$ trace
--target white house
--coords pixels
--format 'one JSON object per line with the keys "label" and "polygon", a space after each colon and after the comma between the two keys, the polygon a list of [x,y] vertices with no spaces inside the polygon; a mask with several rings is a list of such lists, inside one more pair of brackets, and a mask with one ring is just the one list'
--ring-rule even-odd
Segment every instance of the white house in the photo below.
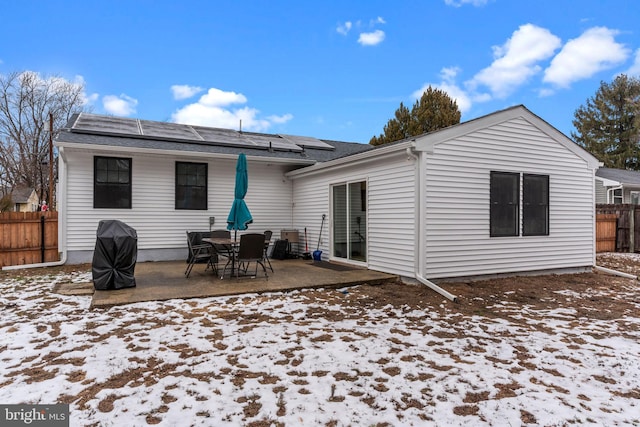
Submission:
{"label": "white house", "polygon": [[640,204],[640,172],[628,170],[611,168],[599,168],[596,172],[595,182],[596,196],[596,203],[601,204]]}
{"label": "white house", "polygon": [[33,212],[39,210],[39,199],[35,190],[31,188],[23,187],[5,188],[0,186],[0,198],[9,197],[12,204],[10,211],[21,212]]}
{"label": "white house", "polygon": [[[271,135],[81,114],[55,140],[60,153],[60,246],[68,263],[90,262],[98,222],[103,219],[120,219],[138,230],[138,261],[184,259],[186,252],[185,230],[209,230],[210,217],[215,218],[213,228],[223,228],[233,197],[234,167],[238,153],[245,152],[249,165],[249,189],[246,200],[255,220],[249,229],[258,230],[307,229],[309,250],[322,249],[324,257],[410,278],[442,278],[585,268],[594,265],[594,174],[599,162],[561,133],[521,105],[448,128],[376,148],[365,145],[283,135]],[[327,219],[319,237],[323,214]]]}

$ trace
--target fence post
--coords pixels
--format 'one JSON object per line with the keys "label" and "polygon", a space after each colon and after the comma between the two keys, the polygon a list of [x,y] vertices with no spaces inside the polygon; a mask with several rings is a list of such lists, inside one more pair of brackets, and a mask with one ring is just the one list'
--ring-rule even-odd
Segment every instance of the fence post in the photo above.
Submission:
{"label": "fence post", "polygon": [[45,218],[44,214],[40,216],[41,246],[41,262],[44,263],[45,261]]}
{"label": "fence post", "polygon": [[631,205],[629,211],[629,253],[634,253],[635,251],[634,243],[635,237],[635,205]]}

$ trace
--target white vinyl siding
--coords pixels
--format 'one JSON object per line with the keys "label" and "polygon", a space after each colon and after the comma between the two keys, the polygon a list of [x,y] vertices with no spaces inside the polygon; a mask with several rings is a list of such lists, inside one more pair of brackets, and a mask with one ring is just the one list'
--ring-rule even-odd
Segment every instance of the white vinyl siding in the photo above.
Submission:
{"label": "white vinyl siding", "polygon": [[358,181],[367,181],[366,239],[367,243],[367,265],[369,269],[413,277],[415,269],[416,240],[415,229],[415,162],[407,159],[406,153],[402,152],[348,167],[332,169],[322,172],[294,177],[293,192],[295,202],[293,211],[294,227],[303,232],[306,226],[310,252],[316,251],[322,213],[327,215],[322,235],[320,248],[325,258],[330,253],[329,240],[331,223],[330,200],[330,185]]}
{"label": "white vinyl siding", "polygon": [[599,204],[606,204],[607,202],[607,190],[602,181],[596,178],[595,181],[595,185],[596,203]]}
{"label": "white vinyl siding", "polygon": [[[516,118],[436,145],[432,153],[426,153],[425,235],[426,239],[425,277],[430,278],[468,276],[585,266],[592,264],[594,238],[593,231],[594,212],[593,175],[586,162],[522,118]],[[490,237],[489,214],[490,170],[508,172],[549,175],[549,236]]]}
{"label": "white vinyl siding", "polygon": [[[215,217],[214,229],[226,228],[226,221],[234,196],[235,174],[235,159],[208,159],[200,157],[180,157],[180,161],[208,163],[208,210],[175,210],[175,158],[157,155],[129,155],[132,159],[132,209],[93,209],[93,155],[111,155],[107,153],[94,153],[66,148],[65,152],[67,159],[68,178],[66,207],[67,217],[67,250],[72,251],[94,250],[97,226],[100,220],[119,219],[137,230],[138,238],[138,250],[147,250],[186,247],[186,230],[209,230],[209,216]],[[291,226],[291,183],[284,179],[285,166],[248,161],[249,188],[245,199],[254,219],[247,232],[270,230],[275,232]]]}

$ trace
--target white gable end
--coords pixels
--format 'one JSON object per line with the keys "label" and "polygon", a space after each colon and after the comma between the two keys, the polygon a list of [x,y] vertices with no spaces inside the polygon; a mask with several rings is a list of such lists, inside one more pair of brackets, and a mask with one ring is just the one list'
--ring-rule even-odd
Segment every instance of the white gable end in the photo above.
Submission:
{"label": "white gable end", "polygon": [[[548,125],[541,127],[538,118],[524,109],[517,108],[506,117],[486,117],[494,120],[480,120],[472,126],[458,128],[457,134],[452,132],[456,127],[417,140],[417,148],[424,150],[425,186],[424,201],[425,277],[432,278],[481,275],[586,266],[593,265],[593,241],[594,202],[593,175],[597,160],[563,136],[561,142]],[[549,236],[490,237],[490,171],[545,175],[549,176]]]}

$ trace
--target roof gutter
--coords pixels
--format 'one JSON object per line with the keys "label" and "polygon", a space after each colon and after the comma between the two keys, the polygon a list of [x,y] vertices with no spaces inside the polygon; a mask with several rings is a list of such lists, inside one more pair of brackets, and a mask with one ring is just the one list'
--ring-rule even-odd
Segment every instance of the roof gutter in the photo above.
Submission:
{"label": "roof gutter", "polygon": [[425,232],[422,228],[425,216],[425,207],[423,201],[426,183],[426,172],[422,166],[422,152],[416,152],[416,142],[413,138],[406,148],[407,157],[415,162],[416,166],[415,176],[417,181],[415,222],[416,236],[415,244],[418,248],[414,274],[415,279],[439,294],[452,301],[458,303],[457,297],[424,277],[426,249]]}

